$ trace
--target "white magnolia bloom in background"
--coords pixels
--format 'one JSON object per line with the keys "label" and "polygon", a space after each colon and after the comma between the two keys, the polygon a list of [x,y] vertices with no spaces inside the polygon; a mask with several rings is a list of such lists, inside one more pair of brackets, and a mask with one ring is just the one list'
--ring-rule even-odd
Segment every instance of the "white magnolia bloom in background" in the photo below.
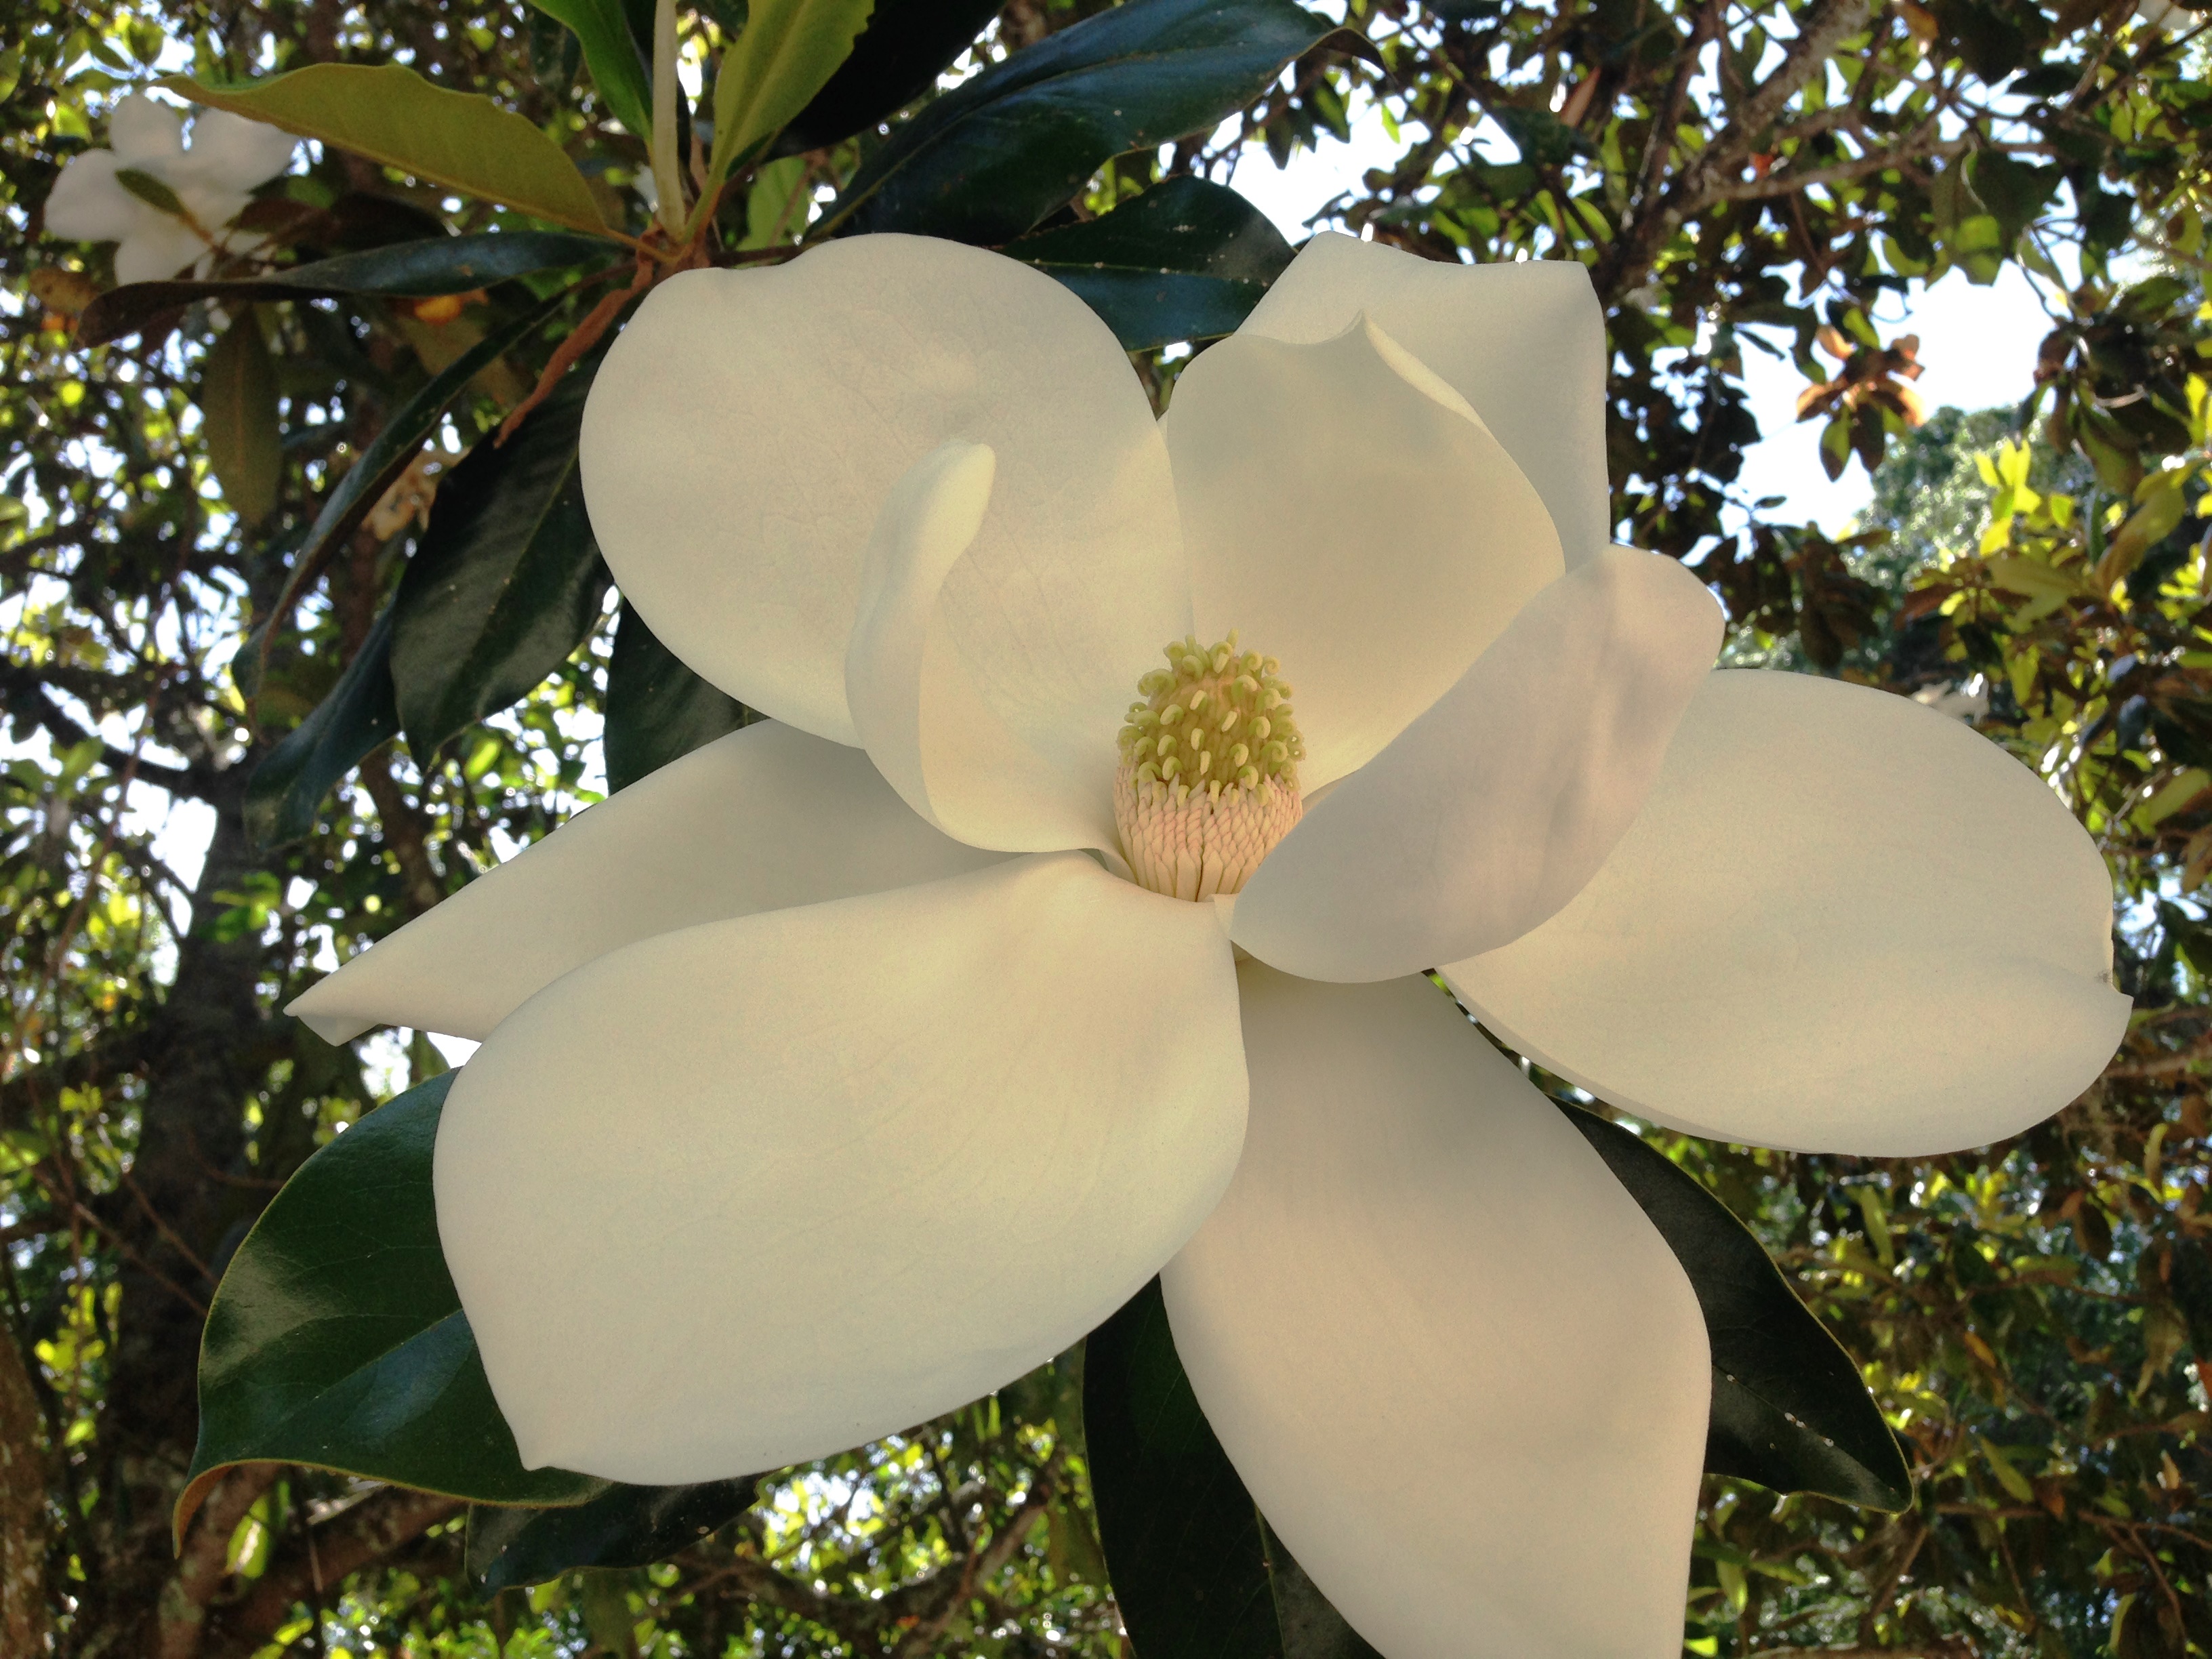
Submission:
{"label": "white magnolia bloom in background", "polygon": [[[1808,676],[1712,671],[1722,615],[1679,563],[1609,544],[1601,316],[1577,264],[1448,266],[1329,234],[1304,250],[1238,333],[1191,362],[1158,422],[1109,331],[1054,282],[988,252],[892,235],[832,242],[780,269],[679,275],[650,297],[600,369],[584,420],[582,468],[593,525],[629,603],[702,675],[769,715],[619,793],[354,961],[294,1006],[333,1042],[385,1021],[483,1040],[447,1102],[434,1165],[441,1239],[523,1460],[643,1483],[690,1482],[811,1460],[953,1409],[1067,1347],[1162,1269],[1176,1343],[1208,1416],[1267,1516],[1332,1601],[1388,1656],[1674,1655],[1711,1388],[1705,1328],[1682,1268],[1594,1151],[1421,972],[1431,966],[1510,1044],[1637,1115],[1741,1142],[1900,1156],[1990,1141],[2057,1110],[2097,1075],[2129,1015],[2109,981],[2111,884],[2095,848],[2037,776],[1968,728],[1905,699]],[[1378,1527],[1375,1492],[1414,1482],[1450,1526]]]}
{"label": "white magnolia bloom in background", "polygon": [[[204,111],[194,117],[189,147],[177,112],[141,94],[118,102],[110,116],[110,149],[88,150],[70,160],[56,180],[45,207],[45,228],[52,234],[88,242],[117,241],[114,265],[118,283],[164,279],[195,264],[222,241],[222,231],[246,205],[252,188],[286,169],[297,140],[274,127],[221,111]],[[124,169],[143,173],[168,188],[190,217],[183,219],[143,200],[115,177]]]}

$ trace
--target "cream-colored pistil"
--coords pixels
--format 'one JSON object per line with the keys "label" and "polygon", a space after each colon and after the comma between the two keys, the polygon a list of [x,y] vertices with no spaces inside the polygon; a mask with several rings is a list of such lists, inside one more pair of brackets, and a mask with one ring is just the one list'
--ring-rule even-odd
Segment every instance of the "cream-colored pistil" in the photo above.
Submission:
{"label": "cream-colored pistil", "polygon": [[1206,648],[1193,636],[1164,648],[1169,667],[1144,675],[1120,736],[1121,760],[1115,782],[1116,822],[1123,848],[1139,884],[1157,892],[1192,901],[1236,892],[1303,814],[1297,770],[1304,749],[1277,659],[1240,649],[1234,630],[1222,642]]}

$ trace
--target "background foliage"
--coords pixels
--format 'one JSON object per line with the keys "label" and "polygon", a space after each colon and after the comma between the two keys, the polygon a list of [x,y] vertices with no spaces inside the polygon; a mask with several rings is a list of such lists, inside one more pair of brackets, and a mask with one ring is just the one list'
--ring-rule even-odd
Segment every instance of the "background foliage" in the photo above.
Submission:
{"label": "background foliage", "polygon": [[[2212,1339],[2205,1161],[2212,1050],[2212,591],[2206,573],[2205,131],[2212,110],[2189,13],[2159,30],[2099,0],[1368,0],[1309,28],[1279,5],[1131,3],[1111,22],[1128,52],[1191,44],[1214,11],[1244,31],[1200,93],[1133,83],[1069,30],[1097,0],[908,8],[938,20],[744,164],[703,246],[712,258],[776,258],[812,225],[930,228],[1033,258],[1102,310],[1164,400],[1187,337],[1229,327],[1282,265],[1280,239],[1204,188],[1249,146],[1283,158],[1379,102],[1397,151],[1321,218],[1442,258],[1574,258],[1590,267],[1613,335],[1613,476],[1624,538],[1690,561],[1727,598],[1736,657],[1948,699],[2066,793],[2118,875],[2123,978],[2140,1012],[2128,1046],[2081,1103],[2014,1144],[1913,1162],[1798,1157],[1647,1136],[1747,1220],[1859,1361],[1915,1465],[1916,1502],[1893,1517],[1715,1476],[1706,1488],[1684,1638],[1688,1651],[2146,1656],[2212,1650],[2205,1374]],[[167,1530],[195,1450],[194,1363],[215,1284],[253,1218],[318,1145],[445,1061],[418,1033],[331,1049],[275,1011],[313,977],[617,785],[747,717],[688,677],[616,603],[573,496],[574,378],[490,461],[453,461],[524,399],[564,336],[631,268],[617,246],[546,243],[531,270],[381,275],[312,301],[267,285],[262,268],[531,222],[331,148],[255,204],[257,289],[101,302],[104,252],[41,236],[43,198],[122,92],[179,70],[214,81],[313,64],[393,62],[518,111],[578,164],[596,214],[645,234],[643,112],[622,6],[22,0],[0,49],[0,698],[9,738],[0,782],[0,1650],[93,1655],[1110,1654],[1121,1643],[1088,1494],[1079,1354],[896,1440],[647,1517],[585,1509],[550,1543],[436,1494],[264,1462],[215,1474],[174,1553]],[[2018,408],[1911,422],[1912,350],[1869,322],[1877,296],[2015,262],[2044,279],[2052,330],[2018,346]],[[1806,372],[1802,441],[1842,468],[1878,467],[1863,534],[1837,543],[1736,488],[1743,448],[1801,411],[1747,404],[1744,353],[1781,352]],[[1377,1471],[1377,1525],[1449,1525],[1408,1471]],[[743,4],[709,0],[684,25],[702,58],[742,38]],[[982,143],[977,107],[1054,133],[1029,149]],[[1026,51],[1057,70],[1024,93],[974,72]],[[196,876],[165,864],[166,812],[209,846]],[[659,1528],[673,1559],[641,1567],[604,1542]]]}

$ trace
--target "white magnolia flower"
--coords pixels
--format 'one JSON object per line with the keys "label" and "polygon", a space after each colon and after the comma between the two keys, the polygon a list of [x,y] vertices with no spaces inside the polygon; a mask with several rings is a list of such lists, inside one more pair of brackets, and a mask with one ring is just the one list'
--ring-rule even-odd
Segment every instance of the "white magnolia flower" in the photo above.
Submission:
{"label": "white magnolia flower", "polygon": [[[45,226],[50,234],[87,242],[116,241],[115,275],[124,283],[173,277],[205,256],[247,202],[250,189],[286,168],[297,140],[277,129],[222,111],[204,111],[194,118],[189,148],[179,113],[147,96],[134,94],[119,101],[110,116],[110,149],[84,151],[65,164],[46,203]],[[189,217],[170,214],[132,192],[115,175],[128,169],[146,174],[172,191]]]}
{"label": "white magnolia flower", "polygon": [[[1594,1151],[1424,976],[1431,965],[1512,1046],[1638,1115],[1741,1142],[1899,1156],[1990,1141],[2061,1108],[2098,1073],[2129,1012],[2110,982],[2110,881],[2093,844],[2036,776],[1971,730],[1905,699],[1805,676],[1711,671],[1723,618],[1700,582],[1674,561],[1608,544],[1601,317],[1577,264],[1447,266],[1331,234],[1305,249],[1239,332],[1194,360],[1158,422],[1109,331],[1050,279],[988,252],[892,235],[832,242],[780,269],[680,275],[652,295],[600,369],[583,424],[583,475],[599,541],[629,603],[699,672],[769,716],[628,788],[354,961],[294,1006],[333,1042],[386,1021],[484,1040],[447,1101],[434,1166],[441,1238],[523,1460],[648,1484],[692,1481],[811,1460],[952,1409],[1066,1347],[1162,1269],[1178,1346],[1210,1419],[1268,1518],[1328,1596],[1387,1655],[1674,1655],[1708,1413],[1710,1349],[1682,1268]],[[1415,1480],[1453,1519],[1413,1533],[1374,1525],[1374,1492]]]}

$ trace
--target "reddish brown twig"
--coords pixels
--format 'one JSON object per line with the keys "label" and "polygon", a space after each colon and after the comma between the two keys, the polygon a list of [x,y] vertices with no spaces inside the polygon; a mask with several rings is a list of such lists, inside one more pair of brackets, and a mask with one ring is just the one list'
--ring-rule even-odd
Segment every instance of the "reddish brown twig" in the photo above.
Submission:
{"label": "reddish brown twig", "polygon": [[654,259],[641,252],[632,281],[627,289],[604,295],[574,330],[557,345],[532,391],[503,420],[494,440],[495,445],[503,445],[528,415],[546,398],[571,367],[597,343],[628,302],[653,284],[663,270]]}

